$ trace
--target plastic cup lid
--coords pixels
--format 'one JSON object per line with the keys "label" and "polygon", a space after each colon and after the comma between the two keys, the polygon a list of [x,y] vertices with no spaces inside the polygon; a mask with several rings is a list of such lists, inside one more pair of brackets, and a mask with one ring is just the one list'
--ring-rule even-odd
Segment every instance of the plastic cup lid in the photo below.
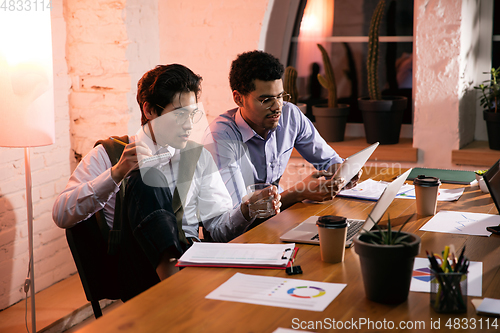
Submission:
{"label": "plastic cup lid", "polygon": [[428,176],[422,175],[418,175],[414,180],[413,184],[418,186],[427,187],[432,187],[439,186],[441,183],[439,178],[435,177]]}
{"label": "plastic cup lid", "polygon": [[334,229],[343,228],[347,227],[347,220],[345,217],[339,216],[328,215],[324,216],[320,216],[317,221],[316,224],[317,226],[330,229]]}

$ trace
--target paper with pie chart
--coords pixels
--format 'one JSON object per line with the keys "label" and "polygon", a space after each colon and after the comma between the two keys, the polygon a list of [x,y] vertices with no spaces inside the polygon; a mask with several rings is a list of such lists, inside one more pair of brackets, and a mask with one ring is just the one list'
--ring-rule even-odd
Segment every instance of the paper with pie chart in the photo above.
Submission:
{"label": "paper with pie chart", "polygon": [[[429,260],[426,258],[415,258],[415,260],[412,277],[410,288],[410,291],[419,292],[430,292],[430,285],[431,275],[429,267]],[[467,296],[482,296],[482,273],[483,269],[482,262],[471,261],[469,267],[467,278]]]}
{"label": "paper with pie chart", "polygon": [[345,288],[346,284],[321,282],[265,276],[236,273],[230,279],[206,296],[207,299],[221,300],[288,308],[322,312],[339,294]]}

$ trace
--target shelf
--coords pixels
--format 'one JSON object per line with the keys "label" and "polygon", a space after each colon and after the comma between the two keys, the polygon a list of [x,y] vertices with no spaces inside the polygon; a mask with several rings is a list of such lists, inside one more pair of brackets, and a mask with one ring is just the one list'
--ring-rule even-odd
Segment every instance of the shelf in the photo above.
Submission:
{"label": "shelf", "polygon": [[[417,153],[418,152],[417,148],[413,148],[413,142],[411,138],[400,138],[399,144],[383,145],[379,145],[369,160],[373,162],[378,161],[405,162],[417,162],[418,158]],[[329,144],[341,157],[345,158],[369,146],[365,138],[357,138],[347,137],[343,142],[330,142]],[[292,157],[300,157],[300,155],[295,149],[292,153]]]}
{"label": "shelf", "polygon": [[452,151],[452,163],[460,165],[467,165],[474,166],[489,167],[493,165],[500,157],[500,151],[489,149],[488,141],[474,141],[461,149]]}

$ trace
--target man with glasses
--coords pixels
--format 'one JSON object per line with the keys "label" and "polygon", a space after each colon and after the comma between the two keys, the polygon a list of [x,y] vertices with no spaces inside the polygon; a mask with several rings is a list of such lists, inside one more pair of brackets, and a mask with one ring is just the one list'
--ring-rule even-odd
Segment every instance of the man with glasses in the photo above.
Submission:
{"label": "man with glasses", "polygon": [[[201,78],[185,66],[174,64],[158,66],[145,74],[138,83],[137,100],[140,106],[142,115],[142,126],[126,147],[120,160],[125,159],[127,154],[132,155],[126,168],[118,165],[119,179],[115,180],[116,172],[105,149],[100,144],[84,158],[71,177],[67,187],[56,201],[53,211],[54,220],[61,227],[69,227],[86,219],[108,205],[107,223],[113,227],[118,223],[115,217],[121,213],[120,272],[121,298],[125,301],[172,274],[176,271],[174,258],[178,258],[192,243],[200,241],[198,235],[200,221],[215,241],[226,242],[244,232],[253,221],[249,215],[249,199],[233,209],[231,199],[210,153],[201,146],[189,140],[194,124],[201,119],[203,112],[198,99],[201,89]],[[115,211],[116,193],[125,178],[127,182],[121,211]],[[278,214],[280,204],[277,189],[272,188],[262,196],[273,196],[273,208]],[[112,198],[113,207],[109,207]]]}
{"label": "man with glasses", "polygon": [[[304,179],[281,193],[281,201],[284,209],[297,202],[307,199],[317,201],[331,200],[345,184],[344,180],[332,180],[331,176],[343,160],[321,137],[313,125],[294,104],[288,102],[290,98],[289,94],[283,90],[282,76],[284,72],[284,66],[273,55],[260,51],[253,51],[240,54],[232,63],[229,76],[233,99],[238,107],[221,114],[210,125],[210,135],[205,136],[205,145],[211,152],[218,166],[224,181],[233,199],[233,205],[238,205],[246,193],[246,186],[255,183],[270,183],[278,185],[294,148],[317,169]],[[346,186],[351,187],[359,180],[359,175]]]}

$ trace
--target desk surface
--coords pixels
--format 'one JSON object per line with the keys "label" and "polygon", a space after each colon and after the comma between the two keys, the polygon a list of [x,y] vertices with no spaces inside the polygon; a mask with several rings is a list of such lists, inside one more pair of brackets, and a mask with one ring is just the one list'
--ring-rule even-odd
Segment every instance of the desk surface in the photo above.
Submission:
{"label": "desk surface", "polygon": [[[346,249],[345,262],[336,264],[321,262],[319,246],[298,244],[299,250],[296,263],[302,267],[304,274],[290,277],[282,270],[266,269],[202,268],[186,268],[102,317],[78,332],[272,332],[279,327],[286,328],[298,328],[296,322],[323,321],[327,318],[344,321],[355,321],[361,318],[375,322],[392,321],[397,325],[403,321],[422,321],[426,329],[414,329],[420,331],[431,331],[431,322],[440,321],[441,330],[454,330],[445,326],[447,322],[465,328],[465,324],[477,326],[472,331],[499,331],[493,327],[487,330],[487,322],[492,323],[494,318],[477,316],[469,300],[468,313],[460,315],[438,315],[430,306],[429,293],[410,292],[408,300],[400,305],[385,305],[369,301],[365,297],[358,256],[353,249]],[[337,283],[348,283],[346,287],[323,312],[317,312],[205,299],[205,297],[237,272]],[[422,240],[420,257],[425,257],[425,250],[439,252],[448,244],[454,244],[458,251],[466,244],[466,253],[470,261],[483,261],[483,297],[500,298],[500,236],[483,237],[418,231],[430,218],[416,216],[415,200],[395,199],[388,211],[392,220],[399,224],[411,217],[404,230],[418,234]],[[279,236],[310,216],[332,214],[364,219],[374,203],[355,199],[337,198],[327,203],[299,203],[240,236],[233,242],[250,243],[280,243]],[[481,192],[478,188],[467,187],[461,198],[455,202],[438,202],[438,210],[455,210],[471,212],[498,214],[490,196]],[[370,177],[376,180],[391,180],[401,172],[396,169],[366,168],[362,179]],[[456,188],[460,185],[443,184],[444,188]],[[360,331],[376,331],[365,326]]]}

